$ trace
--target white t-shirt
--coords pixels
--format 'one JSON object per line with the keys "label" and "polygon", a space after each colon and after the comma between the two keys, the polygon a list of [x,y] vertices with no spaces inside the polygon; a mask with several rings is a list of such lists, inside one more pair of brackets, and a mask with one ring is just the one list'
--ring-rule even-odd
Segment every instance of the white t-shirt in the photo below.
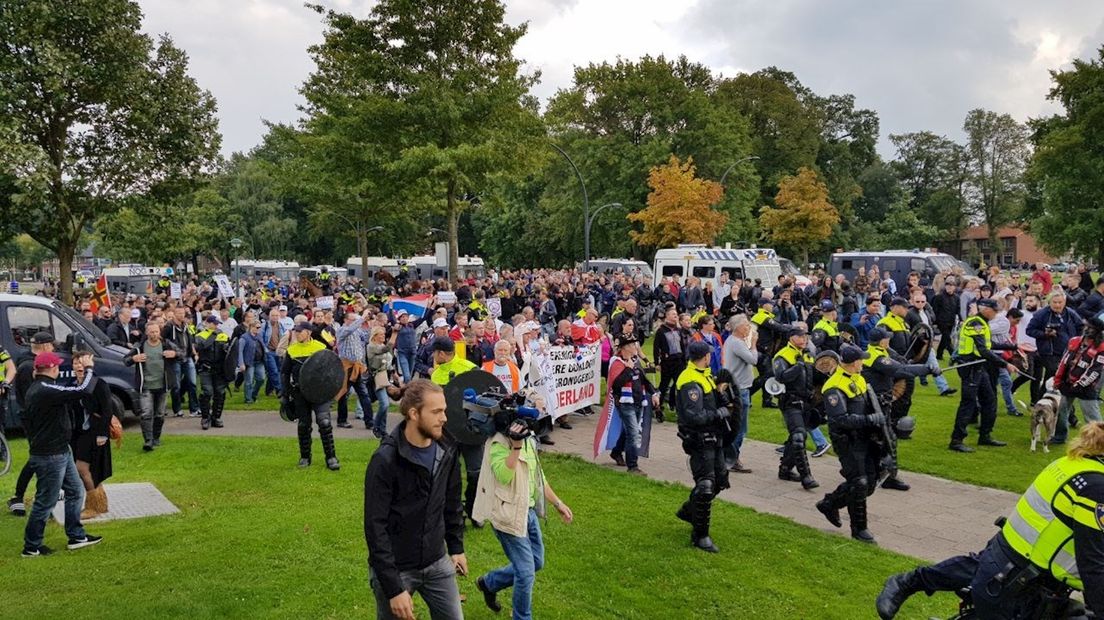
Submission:
{"label": "white t-shirt", "polygon": [[511,389],[513,378],[508,364],[499,366],[497,363],[492,366],[492,373],[496,378],[500,380],[507,389]]}
{"label": "white t-shirt", "polygon": [[1033,350],[1037,348],[1036,338],[1027,335],[1027,326],[1030,322],[1033,316],[1034,312],[1023,309],[1023,316],[1017,328],[1017,344],[1023,346],[1029,350]]}

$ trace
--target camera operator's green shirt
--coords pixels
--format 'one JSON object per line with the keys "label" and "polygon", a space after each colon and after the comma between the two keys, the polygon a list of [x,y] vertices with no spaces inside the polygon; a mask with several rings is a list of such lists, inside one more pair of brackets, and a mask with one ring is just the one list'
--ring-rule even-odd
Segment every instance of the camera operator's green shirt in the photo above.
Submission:
{"label": "camera operator's green shirt", "polygon": [[[515,470],[508,467],[506,462],[512,449],[508,446],[497,442],[492,442],[490,452],[490,465],[497,481],[503,485],[509,485],[513,482]],[[536,503],[539,466],[531,438],[527,438],[523,443],[520,458],[529,464],[529,488],[530,492],[529,507],[534,507]]]}

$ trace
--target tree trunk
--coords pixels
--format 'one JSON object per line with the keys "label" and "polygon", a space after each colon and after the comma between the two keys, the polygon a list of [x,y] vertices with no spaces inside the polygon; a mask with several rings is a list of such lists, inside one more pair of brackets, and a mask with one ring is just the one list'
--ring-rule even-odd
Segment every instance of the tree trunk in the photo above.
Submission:
{"label": "tree trunk", "polygon": [[460,210],[455,198],[455,180],[449,180],[447,187],[447,213],[448,221],[449,263],[448,267],[450,280],[454,282],[458,281],[462,277],[459,272],[458,257],[458,225]]}
{"label": "tree trunk", "polygon": [[357,243],[358,253],[361,258],[361,276],[360,281],[363,283],[367,281],[369,275],[368,272],[367,233],[359,227],[357,230]]}
{"label": "tree trunk", "polygon": [[57,253],[58,263],[58,298],[63,303],[70,304],[74,304],[73,293],[73,256],[76,252],[77,248],[77,244],[66,241],[58,241]]}

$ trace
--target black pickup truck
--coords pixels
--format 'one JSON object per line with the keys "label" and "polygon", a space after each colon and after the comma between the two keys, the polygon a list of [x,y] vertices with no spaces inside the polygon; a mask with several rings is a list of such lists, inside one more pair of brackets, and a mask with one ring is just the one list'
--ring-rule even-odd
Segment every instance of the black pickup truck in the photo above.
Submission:
{"label": "black pickup truck", "polygon": [[[120,409],[137,411],[138,396],[134,382],[134,369],[124,366],[123,359],[127,351],[123,348],[112,344],[102,331],[73,309],[55,300],[37,296],[14,294],[0,294],[0,344],[16,361],[29,354],[31,337],[37,332],[44,331],[52,333],[56,343],[56,351],[65,361],[61,369],[62,377],[72,377],[71,353],[74,349],[87,348],[95,355],[95,374],[107,382]],[[14,394],[9,390],[7,401],[7,413],[2,421],[6,429],[20,426],[20,412]]]}

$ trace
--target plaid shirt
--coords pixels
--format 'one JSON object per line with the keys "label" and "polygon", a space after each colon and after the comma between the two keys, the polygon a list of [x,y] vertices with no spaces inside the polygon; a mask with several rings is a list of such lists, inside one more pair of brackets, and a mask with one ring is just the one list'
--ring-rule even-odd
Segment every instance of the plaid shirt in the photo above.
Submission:
{"label": "plaid shirt", "polygon": [[365,359],[365,344],[367,337],[367,331],[363,329],[364,317],[358,316],[356,320],[349,324],[340,326],[336,328],[339,357],[344,360],[363,363]]}

